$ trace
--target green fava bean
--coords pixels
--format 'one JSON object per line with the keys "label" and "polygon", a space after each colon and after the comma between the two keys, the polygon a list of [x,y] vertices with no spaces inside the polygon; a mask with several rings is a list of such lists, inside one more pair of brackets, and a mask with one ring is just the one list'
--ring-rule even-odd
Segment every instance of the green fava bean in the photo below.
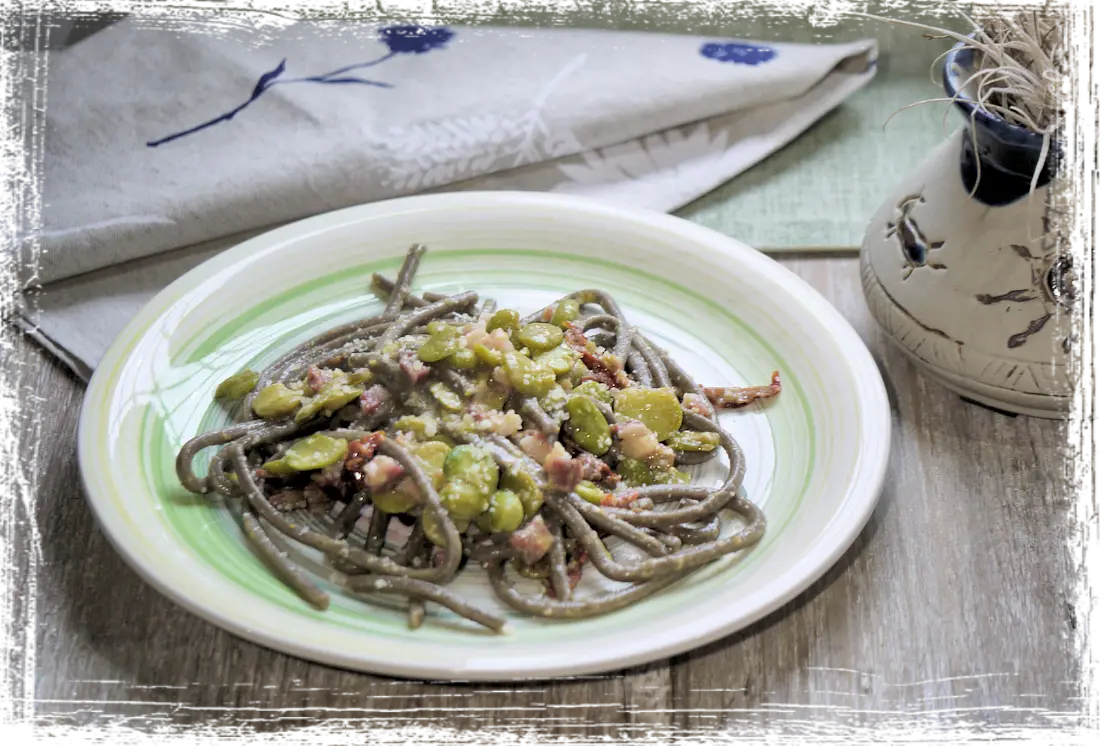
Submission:
{"label": "green fava bean", "polygon": [[504,369],[509,381],[516,390],[525,395],[539,397],[544,396],[556,383],[556,377],[551,369],[536,364],[527,357],[517,352],[509,352],[504,355]]}
{"label": "green fava bean", "polygon": [[[492,456],[484,451],[474,446],[464,444],[455,447],[448,453],[443,463],[444,476],[447,482],[460,481],[469,483],[483,493],[486,498],[496,490],[499,478],[499,468]],[[473,518],[476,514],[467,517]]]}
{"label": "green fava bean", "polygon": [[252,402],[253,413],[261,417],[267,419],[288,415],[298,408],[302,398],[302,394],[280,383],[275,383],[260,390]]}
{"label": "green fava bean", "polygon": [[524,470],[516,470],[503,473],[501,477],[501,488],[512,492],[518,496],[524,508],[524,513],[527,518],[533,517],[541,507],[544,499],[542,493],[533,477]]}
{"label": "green fava bean", "polygon": [[671,467],[659,470],[654,470],[654,483],[659,484],[686,484],[690,482],[690,474]]}
{"label": "green fava bean", "polygon": [[453,518],[469,520],[476,518],[488,507],[490,493],[488,494],[477,484],[462,480],[446,481],[440,492],[440,498],[443,505]]}
{"label": "green fava bean", "polygon": [[457,335],[440,334],[431,336],[418,350],[418,357],[422,362],[432,363],[440,361],[450,356],[460,349],[461,344]]}
{"label": "green fava bean", "polygon": [[442,487],[444,480],[443,464],[451,449],[447,444],[437,441],[429,441],[415,446],[411,449],[414,456],[421,464],[426,474],[432,482],[434,487],[438,490]]}
{"label": "green fava bean", "polygon": [[372,495],[371,500],[376,509],[388,514],[399,514],[407,512],[417,505],[417,501],[413,496],[406,492],[398,490],[391,490],[378,494]]}
{"label": "green fava bean", "polygon": [[584,396],[573,396],[565,406],[570,418],[565,425],[568,433],[579,446],[589,452],[598,456],[604,454],[610,449],[612,442],[609,426],[605,418],[594,401]]}
{"label": "green fava bean", "polygon": [[640,421],[657,435],[658,440],[663,441],[667,439],[681,427],[683,419],[683,411],[676,395],[671,389],[653,389],[636,387],[620,390],[615,398],[614,410],[617,414]]}
{"label": "green fava bean", "polygon": [[566,323],[574,321],[580,316],[580,304],[575,298],[565,298],[556,305],[549,323],[561,328]]}
{"label": "green fava bean", "polygon": [[616,471],[624,480],[633,485],[638,486],[650,485],[655,483],[655,476],[651,468],[642,460],[623,457],[618,463]]}
{"label": "green fava bean", "polygon": [[539,405],[549,414],[556,414],[565,407],[569,397],[564,388],[560,385],[555,385],[548,393],[543,396],[537,398]]}
{"label": "green fava bean", "polygon": [[502,309],[495,312],[486,325],[486,331],[491,332],[497,329],[513,330],[519,328],[520,315],[517,311],[510,309]]}
{"label": "green fava bean", "polygon": [[406,415],[397,419],[394,424],[396,430],[408,432],[413,432],[423,437],[427,437],[427,433],[429,425],[429,421],[424,417],[412,415]]}
{"label": "green fava bean", "polygon": [[477,463],[481,454],[480,449],[467,444],[463,444],[453,448],[445,459],[443,465],[445,477],[449,479],[461,478],[469,467]]}
{"label": "green fava bean", "polygon": [[497,366],[501,364],[503,360],[503,356],[501,352],[495,349],[489,348],[480,343],[475,343],[472,348],[475,355],[478,361],[488,365]]}
{"label": "green fava bean", "polygon": [[516,339],[526,347],[535,352],[543,352],[554,349],[562,343],[564,336],[560,327],[547,323],[535,322],[524,326],[516,332]]}
{"label": "green fava bean", "polygon": [[299,471],[322,469],[343,460],[347,452],[347,441],[341,438],[334,438],[321,434],[314,434],[298,440],[288,449],[283,458],[289,466]]}
{"label": "green fava bean", "polygon": [[600,505],[606,493],[590,481],[584,480],[576,485],[575,492],[588,502],[596,505]]}
{"label": "green fava bean", "polygon": [[573,350],[566,345],[561,345],[551,350],[538,354],[534,359],[535,363],[549,368],[556,376],[560,376],[570,372],[577,361],[577,357]]}
{"label": "green fava bean", "polygon": [[[420,521],[426,537],[436,546],[442,547],[446,547],[445,535],[443,527],[436,519],[435,515],[432,511],[425,509],[422,514]],[[468,527],[470,521],[463,519],[459,519],[452,516],[452,520],[457,530],[461,535]]]}
{"label": "green fava bean", "polygon": [[614,404],[614,399],[608,386],[596,381],[586,381],[574,387],[573,394],[587,396],[610,406]]}
{"label": "green fava bean", "polygon": [[437,382],[429,385],[429,391],[435,400],[445,409],[454,412],[462,411],[463,405],[461,397],[441,382]]}
{"label": "green fava bean", "polygon": [[482,514],[488,516],[488,525],[489,531],[494,533],[515,531],[523,522],[525,513],[523,504],[518,495],[508,490],[497,490],[490,499],[488,510]]}
{"label": "green fava bean", "polygon": [[667,443],[673,450],[692,452],[711,452],[720,444],[720,436],[714,432],[680,431],[673,434],[668,438]]}
{"label": "green fava bean", "polygon": [[498,410],[503,408],[511,393],[510,389],[494,380],[487,375],[484,379],[479,381],[476,400],[487,407],[492,410]]}
{"label": "green fava bean", "polygon": [[273,459],[264,463],[261,467],[265,472],[275,476],[292,476],[298,473],[298,470],[292,467],[286,462],[285,458]]}
{"label": "green fava bean", "polygon": [[690,475],[674,468],[653,469],[644,462],[632,459],[621,459],[618,470],[623,479],[636,485],[683,484],[690,482]]}
{"label": "green fava bean", "polygon": [[464,347],[460,347],[447,360],[456,368],[466,370],[472,369],[476,367],[478,363],[478,357],[472,349]]}
{"label": "green fava bean", "polygon": [[226,379],[219,384],[215,393],[215,398],[233,400],[242,398],[254,388],[259,379],[259,373],[246,369]]}
{"label": "green fava bean", "polygon": [[458,329],[450,324],[439,320],[434,320],[427,325],[427,331],[430,336],[458,337]]}
{"label": "green fava bean", "polygon": [[330,414],[359,397],[364,391],[363,387],[348,384],[345,379],[335,379],[324,385],[318,393],[304,404],[295,417],[295,421],[300,423],[309,420],[321,411]]}

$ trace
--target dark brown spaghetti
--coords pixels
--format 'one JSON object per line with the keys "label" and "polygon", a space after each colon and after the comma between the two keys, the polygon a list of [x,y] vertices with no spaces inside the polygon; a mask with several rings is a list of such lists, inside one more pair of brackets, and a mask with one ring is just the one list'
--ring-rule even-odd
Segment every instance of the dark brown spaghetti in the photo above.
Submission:
{"label": "dark brown spaghetti", "polygon": [[[242,505],[242,532],[273,571],[306,601],[324,610],[330,597],[273,539],[278,534],[323,553],[333,569],[332,576],[351,595],[395,594],[409,598],[409,627],[420,627],[427,603],[440,605],[495,632],[504,629],[504,621],[473,606],[446,587],[469,559],[486,567],[496,595],[511,608],[540,617],[577,619],[611,612],[649,596],[704,565],[758,543],[766,527],[762,511],[737,493],[745,472],[744,453],[718,423],[714,406],[742,406],[780,393],[778,373],[770,385],[743,389],[702,387],[626,319],[614,299],[601,290],[580,290],[526,317],[488,301],[479,309],[476,293],[414,295],[411,286],[425,249],[414,245],[394,281],[375,275],[371,288],[387,302],[381,315],[332,329],[291,350],[261,373],[240,372],[219,385],[219,398],[239,402],[240,422],[190,440],[180,451],[176,465],[181,485],[196,493],[215,492]],[[682,468],[711,460],[721,452],[729,463],[724,481],[716,487],[693,486]],[[574,597],[573,590],[586,569],[629,585],[602,595]],[[544,579],[544,593],[524,596],[507,577],[509,568],[520,576]],[[607,549],[608,536],[635,547],[642,558],[625,560]],[[206,477],[193,472],[194,457],[216,446]],[[723,515],[739,515],[744,527],[722,536]],[[402,543],[386,541],[395,521],[407,527]]]}

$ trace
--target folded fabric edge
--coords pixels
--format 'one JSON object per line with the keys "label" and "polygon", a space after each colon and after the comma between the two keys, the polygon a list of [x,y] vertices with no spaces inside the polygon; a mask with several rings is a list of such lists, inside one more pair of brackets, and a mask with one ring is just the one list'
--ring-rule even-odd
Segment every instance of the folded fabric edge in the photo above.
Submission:
{"label": "folded fabric edge", "polygon": [[[877,74],[877,57],[871,58],[863,71],[857,74],[842,70],[845,64],[864,55],[855,55],[840,62],[812,88],[802,95],[809,96],[823,85],[833,76],[840,74],[844,76],[832,91],[825,95],[816,107],[806,107],[793,117],[789,119],[776,131],[776,135],[768,148],[762,149],[757,157],[746,162],[738,171],[723,176],[719,174],[702,194],[682,200],[668,207],[667,212],[674,212],[717,188],[727,181],[749,170],[780,150],[806,131],[849,98],[853,94],[867,85]],[[804,250],[800,246],[788,250]],[[775,251],[786,251],[776,247]]]}
{"label": "folded fabric edge", "polygon": [[[110,263],[104,264],[95,261],[77,269],[75,274],[64,274],[38,278],[35,282],[26,281],[16,284],[9,265],[13,258],[14,245],[6,251],[0,249],[0,293],[10,293],[30,289],[101,270],[110,266]],[[834,50],[838,53],[848,52],[838,64],[846,64],[854,59],[864,59],[868,68],[877,56],[878,43],[871,38],[853,42],[830,44],[812,45]],[[0,101],[0,121],[3,121],[5,111],[23,98],[30,95],[31,90],[43,87],[47,80],[53,77],[56,63],[47,65],[46,72],[35,76],[30,82],[22,85],[15,95],[6,101]],[[308,217],[311,213],[301,213],[301,215],[282,216],[286,222]],[[178,246],[151,251],[147,256],[174,250],[184,246]],[[615,143],[595,143],[589,150],[610,146]],[[805,90],[812,90],[816,86],[821,84],[821,77],[808,86]],[[783,100],[764,102],[762,106],[770,106]],[[335,206],[335,209],[352,206],[352,201],[348,204]],[[216,234],[200,241],[217,240]],[[692,122],[681,122],[677,127],[681,127]],[[134,256],[133,260],[143,259],[142,256]],[[732,113],[745,110],[735,110],[722,113]],[[134,223],[140,228],[141,220]],[[453,188],[451,184],[443,189]],[[664,207],[668,211],[673,207]],[[242,230],[251,230],[251,226]],[[643,131],[639,136],[647,134]],[[717,181],[714,186],[721,183]],[[171,17],[172,13],[166,13]],[[832,70],[836,70],[836,64]]]}
{"label": "folded fabric edge", "polygon": [[[683,127],[696,121],[749,111],[753,108],[765,107],[804,96],[830,75],[840,72],[852,74],[865,72],[878,64],[879,48],[878,40],[867,37],[846,42],[819,43],[801,42],[785,42],[777,39],[761,40],[749,40],[729,35],[728,39],[767,44],[809,47],[830,51],[837,56],[837,62],[819,77],[812,79],[801,89],[788,96],[764,96],[747,109],[736,103],[732,106],[728,101],[701,118],[671,121],[664,129]],[[650,31],[631,31],[611,29],[586,29],[554,28],[550,26],[517,26],[517,30],[537,32],[564,33],[576,32],[621,33],[704,39],[726,39],[726,36],[695,33],[674,33]],[[130,19],[142,14],[153,14],[171,21],[183,17],[230,18],[246,19],[253,18],[250,14],[195,12],[154,9],[145,9],[132,13]],[[560,149],[557,157],[567,157],[616,145],[616,141],[597,138],[578,149]],[[454,23],[446,25],[453,29],[497,29],[501,26]],[[636,132],[628,134],[618,142],[634,140],[651,133],[643,124]],[[357,19],[307,19],[311,21],[347,22]],[[499,173],[490,171],[473,177],[477,178]],[[3,121],[4,108],[0,105],[0,122]],[[267,17],[268,20],[287,20],[277,17]],[[374,23],[384,23],[381,21],[366,21]]]}
{"label": "folded fabric edge", "polygon": [[[811,97],[825,86],[830,78],[836,78],[839,82],[823,99],[812,106],[801,107],[795,115],[773,131],[770,142],[759,150],[757,156],[743,162],[733,171],[717,171],[709,182],[698,186],[689,194],[677,197],[660,205],[638,205],[666,212],[674,212],[709,193],[732,178],[744,173],[787,145],[868,83],[876,76],[875,53],[877,46],[872,39],[871,46],[866,50],[844,58],[833,69],[801,98]],[[250,235],[255,235],[310,216],[302,216],[292,220],[279,221],[269,226],[242,231],[238,235],[242,237],[238,243]],[[114,265],[106,265],[89,271],[62,278],[54,282],[64,282],[108,270]],[[188,249],[188,245],[132,260],[140,262],[153,260],[157,256],[169,256],[178,251]],[[429,189],[426,193],[438,193],[442,191],[463,190],[464,184],[460,182],[446,185],[437,189]],[[862,73],[853,73],[853,61],[858,62],[865,58],[867,62]],[[802,251],[802,245],[785,248],[776,245],[773,252]],[[49,286],[54,283],[20,288],[16,290],[5,288],[9,293]],[[777,107],[800,98],[772,103],[763,109]],[[209,239],[209,243],[227,241],[228,236]],[[690,127],[698,121],[687,123],[679,127]],[[506,176],[508,172],[500,172],[494,176]],[[475,184],[480,178],[470,179]],[[4,258],[0,254],[0,265]],[[741,116],[752,116],[748,113]]]}
{"label": "folded fabric edge", "polygon": [[[815,86],[798,98],[788,99],[740,113],[732,113],[697,121],[605,147],[584,151],[585,164],[575,163],[577,156],[570,156],[442,186],[425,192],[532,190],[583,196],[637,208],[673,213],[740,175],[785,146],[871,81],[876,75],[874,47],[864,52],[842,60]],[[683,164],[695,166],[687,171],[676,169],[637,174],[632,171],[632,160],[649,152],[649,138],[684,140],[695,138],[687,131],[706,126],[712,132],[727,131],[731,126],[742,131],[724,149]],[[549,183],[541,173],[548,169],[586,168],[589,155],[607,172],[609,180],[587,184]],[[766,253],[808,250],[802,245],[758,248]],[[853,250],[854,243],[832,246],[827,250]],[[748,135],[743,132],[748,122],[755,122],[754,133]]]}
{"label": "folded fabric edge", "polygon": [[90,380],[93,370],[78,357],[71,354],[64,345],[54,340],[25,315],[23,311],[18,311],[12,319],[12,324],[28,338],[54,357],[72,373],[86,385]]}
{"label": "folded fabric edge", "polygon": [[[841,82],[815,107],[809,107],[800,111],[801,115],[789,121],[774,140],[756,156],[732,172],[716,172],[712,183],[703,185],[691,195],[683,197],[672,203],[650,207],[672,213],[709,192],[770,156],[797,137],[874,77],[877,45],[872,42],[868,47],[840,61],[816,86],[820,87],[831,77],[842,74]],[[223,237],[191,246],[180,247],[115,265],[89,271],[40,286],[46,292],[56,284],[62,286],[54,289],[61,292],[68,283],[107,270],[123,270],[128,264],[136,268],[148,263],[160,264],[200,246],[219,244],[225,249],[292,221],[282,221],[263,228],[244,231],[230,237]],[[92,375],[93,366],[65,346],[64,342],[52,336],[21,311],[14,319],[15,325],[86,383]],[[764,254],[858,253],[858,246],[827,246],[817,247],[794,246],[757,247]],[[453,184],[441,189],[428,191],[453,191],[458,184]],[[862,63],[862,68],[852,66]]]}

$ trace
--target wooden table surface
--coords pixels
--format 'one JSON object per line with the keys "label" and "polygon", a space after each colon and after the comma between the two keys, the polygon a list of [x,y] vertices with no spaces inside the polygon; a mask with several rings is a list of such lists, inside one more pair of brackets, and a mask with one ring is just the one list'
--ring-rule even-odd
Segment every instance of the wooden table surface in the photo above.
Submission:
{"label": "wooden table surface", "polygon": [[247,643],[186,612],[149,587],[122,561],[95,523],[80,487],[74,436],[83,386],[30,341],[20,340],[9,357],[30,407],[20,429],[28,453],[37,452],[36,512],[41,561],[24,576],[35,580],[37,639],[33,697],[39,723],[151,728],[168,724],[245,725],[268,731],[320,722],[377,734],[386,728],[408,727],[405,743],[436,743],[444,739],[425,726],[481,731],[461,742],[487,742],[501,732],[531,744],[538,734],[609,735],[639,742],[674,729],[681,733],[720,729],[743,736],[769,729],[808,734],[816,723],[872,727],[880,735],[964,721],[988,724],[1048,724],[1078,709],[1073,644],[1072,570],[1066,547],[1070,527],[1063,424],[1012,417],[970,405],[918,374],[875,327],[864,304],[854,256],[786,256],[780,261],[820,290],[851,321],[879,362],[893,406],[893,444],[885,490],[868,526],[835,567],[794,602],[740,633],[688,654],[614,675],[515,685],[426,683],[374,677],[313,664]]}

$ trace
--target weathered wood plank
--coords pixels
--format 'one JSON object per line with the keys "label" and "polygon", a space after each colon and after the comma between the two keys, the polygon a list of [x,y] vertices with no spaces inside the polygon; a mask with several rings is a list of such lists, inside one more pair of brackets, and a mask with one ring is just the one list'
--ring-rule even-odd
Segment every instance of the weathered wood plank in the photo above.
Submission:
{"label": "weathered wood plank", "polygon": [[881,361],[893,394],[895,429],[888,487],[867,529],[837,568],[794,605],[746,633],[675,661],[673,676],[676,744],[898,743],[977,744],[1091,743],[1098,735],[1100,649],[1097,633],[1100,509],[1095,454],[1100,443],[1097,423],[1074,424],[1006,417],[966,404],[920,376],[872,330],[859,291],[854,260],[791,263],[853,320]]}

